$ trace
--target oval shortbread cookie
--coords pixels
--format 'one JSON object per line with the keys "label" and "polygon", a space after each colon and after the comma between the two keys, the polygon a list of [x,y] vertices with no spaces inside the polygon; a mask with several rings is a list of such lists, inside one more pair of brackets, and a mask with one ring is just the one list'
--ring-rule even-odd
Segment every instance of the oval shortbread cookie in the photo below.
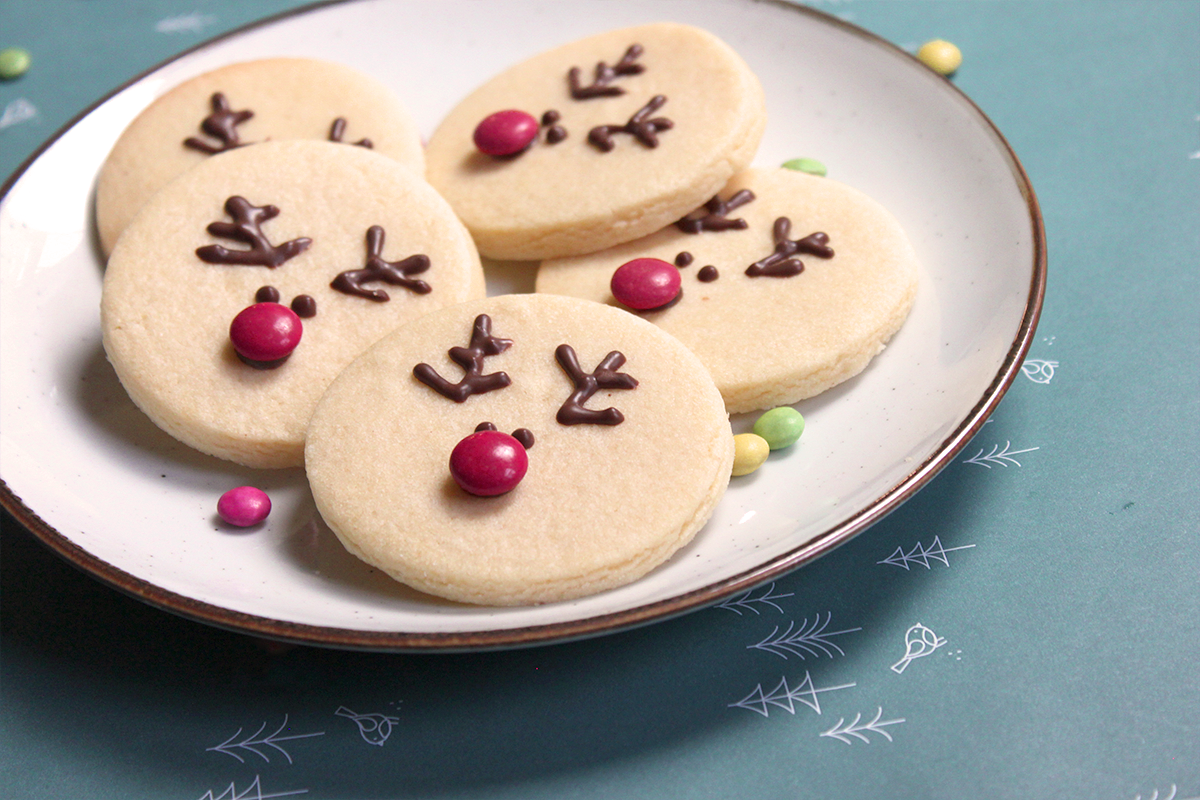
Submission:
{"label": "oval shortbread cookie", "polygon": [[798,402],[857,375],[901,326],[912,304],[917,284],[917,258],[896,218],[868,196],[835,181],[785,169],[751,169],[737,175],[715,198],[682,221],[640,240],[591,255],[542,262],[537,275],[536,291],[576,296],[616,305],[610,284],[614,271],[629,260],[646,257],[675,263],[681,271],[682,293],[677,302],[660,310],[640,312],[649,320],[681,339],[711,371],[731,414]]}
{"label": "oval shortbread cookie", "polygon": [[187,169],[204,161],[214,152],[270,140],[302,139],[335,140],[367,146],[416,170],[423,171],[424,157],[419,133],[409,114],[392,91],[378,80],[340,64],[312,59],[273,58],[234,64],[210,71],[176,86],[143,110],[120,136],[102,168],[97,187],[96,213],[101,245],[106,254],[111,252],[117,237],[153,192]]}
{"label": "oval shortbread cookie", "polygon": [[[364,149],[313,141],[264,143],[218,155],[190,170],[155,195],[122,235],[108,263],[102,294],[103,342],[109,357],[131,398],[163,429],[201,451],[254,467],[296,466],[302,463],[304,430],[322,391],[344,366],[390,330],[423,314],[485,294],[482,269],[469,235],[442,199],[417,174],[393,160]],[[231,322],[242,310],[265,299],[296,308],[304,326],[300,343],[280,367],[260,370],[240,360],[231,342]]]}
{"label": "oval shortbread cookie", "polygon": [[[652,325],[616,309],[572,298],[525,294],[495,297],[436,312],[396,331],[362,355],[334,381],[312,417],[306,445],[306,470],[320,514],[351,552],[403,582],[432,594],[468,603],[503,605],[540,603],[582,596],[631,582],[663,562],[702,527],[729,482],[733,453],[732,435],[719,393],[698,360],[679,342]],[[491,498],[468,494],[453,479],[448,465],[455,446],[482,424],[527,440],[528,471],[512,491]]]}
{"label": "oval shortbread cookie", "polygon": [[[755,75],[732,49],[708,32],[676,23],[658,23],[600,34],[545,52],[511,68],[484,84],[455,107],[432,136],[426,155],[428,180],[446,197],[472,233],[482,254],[497,259],[539,259],[589,252],[652,233],[703,202],[752,159],[767,121],[763,91]],[[502,158],[483,154],[472,141],[477,125],[495,112],[518,109],[543,122],[536,139],[524,152]]]}

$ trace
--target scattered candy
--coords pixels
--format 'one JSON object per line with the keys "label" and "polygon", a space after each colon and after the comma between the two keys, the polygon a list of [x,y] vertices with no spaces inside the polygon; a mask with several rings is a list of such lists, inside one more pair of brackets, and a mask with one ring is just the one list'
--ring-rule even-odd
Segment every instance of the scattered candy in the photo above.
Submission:
{"label": "scattered candy", "polygon": [[242,486],[225,492],[220,498],[217,505],[218,514],[226,523],[239,527],[247,527],[264,521],[271,511],[271,501],[265,492],[252,486]]}
{"label": "scattered candy", "polygon": [[659,308],[668,304],[678,296],[681,284],[679,270],[671,263],[656,258],[638,258],[625,263],[615,271],[610,283],[611,290],[615,298],[624,305],[635,310],[647,310]]}
{"label": "scattered candy", "polygon": [[28,70],[31,62],[31,57],[28,51],[17,47],[11,47],[0,50],[0,80],[12,80],[18,78]]}
{"label": "scattered candy", "polygon": [[753,432],[764,439],[772,451],[789,447],[797,441],[804,431],[805,423],[803,416],[793,408],[786,406],[781,406],[770,410],[761,415],[753,426]]}
{"label": "scattered candy", "polygon": [[528,113],[517,110],[504,110],[486,117],[476,128],[473,136],[475,145],[482,153],[493,156],[508,156],[521,152],[536,138],[539,128],[539,121]]}
{"label": "scattered candy", "polygon": [[456,445],[450,457],[450,472],[456,483],[465,491],[474,495],[486,497],[501,495],[514,489],[527,473],[528,461],[525,447],[513,436],[494,430],[481,430],[468,435]]}
{"label": "scattered candy", "polygon": [[962,54],[958,47],[951,43],[940,39],[936,39],[925,43],[917,50],[917,58],[936,72],[944,76],[952,75],[962,64]]}
{"label": "scattered candy", "polygon": [[235,317],[230,326],[230,338],[237,353],[254,366],[262,368],[274,368],[288,357],[299,343],[302,335],[302,324],[299,316],[288,307],[272,302],[260,302],[246,308]]}
{"label": "scattered candy", "polygon": [[741,476],[754,472],[766,461],[771,449],[767,441],[756,433],[743,433],[734,436],[735,452],[732,475],[736,477]]}
{"label": "scattered candy", "polygon": [[807,158],[797,158],[784,162],[781,166],[789,170],[798,171],[820,176],[826,176],[827,172],[825,165],[821,162],[815,159]]}

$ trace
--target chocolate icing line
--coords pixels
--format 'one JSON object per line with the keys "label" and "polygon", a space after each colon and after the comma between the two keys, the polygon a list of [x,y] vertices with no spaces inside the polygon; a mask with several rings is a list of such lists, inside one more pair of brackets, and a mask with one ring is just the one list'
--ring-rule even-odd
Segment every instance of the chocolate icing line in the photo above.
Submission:
{"label": "chocolate icing line", "polygon": [[788,240],[792,222],[786,217],[780,217],[775,220],[773,227],[773,236],[776,248],[772,254],[752,264],[745,270],[745,274],[751,277],[789,277],[800,274],[804,269],[803,263],[793,256],[802,253],[827,259],[834,257],[834,250],[828,246],[829,236],[823,232],[816,232],[797,240]]}
{"label": "chocolate icing line", "polygon": [[506,387],[512,382],[505,372],[483,374],[483,363],[485,358],[506,351],[512,344],[512,340],[493,336],[491,332],[491,319],[486,313],[477,316],[474,322],[469,346],[465,348],[456,346],[449,349],[448,353],[451,359],[464,370],[464,376],[458,383],[452,384],[444,378],[430,365],[421,362],[412,369],[415,378],[447,398],[459,403],[463,402],[471,395],[484,393]]}
{"label": "chocolate icing line", "polygon": [[616,425],[624,421],[624,416],[616,407],[599,410],[588,409],[583,405],[600,389],[635,389],[639,382],[630,375],[616,371],[626,362],[625,356],[616,350],[608,353],[592,373],[585,373],[580,366],[576,352],[570,345],[563,343],[556,348],[555,355],[557,362],[574,384],[574,390],[557,412],[556,418],[559,423],[565,425],[587,424]]}
{"label": "chocolate icing line", "polygon": [[246,250],[231,250],[219,245],[207,245],[196,249],[195,254],[206,263],[266,266],[273,269],[307,249],[312,243],[311,239],[303,237],[288,241],[278,246],[272,245],[261,228],[262,223],[279,215],[280,211],[274,204],[257,207],[241,196],[232,196],[227,199],[224,208],[234,222],[217,221],[209,224],[206,229],[211,235],[246,243],[250,248]]}
{"label": "chocolate icing line", "polygon": [[[347,125],[347,120],[343,117],[338,117],[332,122],[328,137],[329,142],[342,143]],[[369,138],[364,138],[352,144],[369,149],[373,149],[373,143]]]}
{"label": "chocolate icing line", "polygon": [[206,154],[216,154],[242,146],[236,126],[255,116],[250,110],[233,111],[224,93],[216,92],[210,98],[211,113],[203,119],[200,125],[202,131],[219,142],[216,146],[198,137],[189,137],[182,142],[185,146]]}
{"label": "chocolate icing line", "polygon": [[741,189],[726,201],[721,200],[719,195],[715,195],[700,209],[705,212],[703,216],[695,217],[693,212],[675,223],[677,228],[685,233],[696,234],[706,231],[717,231],[748,228],[748,224],[744,218],[726,219],[729,212],[754,200],[755,196],[749,189]]}
{"label": "chocolate icing line", "polygon": [[641,64],[635,63],[644,51],[641,45],[634,43],[627,49],[617,64],[610,66],[602,61],[597,63],[593,75],[593,83],[589,86],[582,86],[580,79],[583,70],[577,67],[570,68],[567,77],[569,89],[572,99],[581,100],[622,95],[626,89],[612,85],[612,81],[621,76],[640,74],[646,67]]}
{"label": "chocolate icing line", "polygon": [[588,135],[588,142],[603,152],[610,152],[615,146],[611,135],[615,133],[625,133],[631,135],[647,147],[654,148],[659,144],[657,133],[673,128],[674,122],[664,117],[652,118],[649,117],[667,102],[665,95],[656,95],[641,108],[632,115],[624,125],[603,125],[592,128]]}
{"label": "chocolate icing line", "polygon": [[366,234],[367,252],[366,264],[363,268],[344,271],[338,274],[330,284],[331,288],[348,295],[360,297],[377,302],[386,302],[391,298],[384,289],[366,289],[365,284],[372,282],[381,282],[405,288],[416,294],[427,294],[432,291],[430,284],[409,276],[427,271],[431,264],[429,257],[418,253],[396,262],[387,262],[381,255],[386,235],[382,226],[374,225],[369,228]]}

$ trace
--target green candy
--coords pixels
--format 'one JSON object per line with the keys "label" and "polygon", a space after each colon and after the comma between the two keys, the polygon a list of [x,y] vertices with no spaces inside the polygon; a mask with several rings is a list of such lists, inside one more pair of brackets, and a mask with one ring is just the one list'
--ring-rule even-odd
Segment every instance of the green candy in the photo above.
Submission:
{"label": "green candy", "polygon": [[11,80],[20,76],[28,70],[31,62],[31,56],[26,50],[15,47],[0,50],[0,79]]}
{"label": "green candy", "polygon": [[801,436],[804,430],[805,424],[803,417],[798,411],[788,406],[782,406],[770,410],[761,415],[753,426],[753,432],[765,440],[772,451],[789,447],[795,443]]}
{"label": "green candy", "polygon": [[821,162],[817,160],[809,158],[796,158],[783,163],[781,167],[792,170],[804,172],[820,176],[826,176],[827,172],[825,165]]}

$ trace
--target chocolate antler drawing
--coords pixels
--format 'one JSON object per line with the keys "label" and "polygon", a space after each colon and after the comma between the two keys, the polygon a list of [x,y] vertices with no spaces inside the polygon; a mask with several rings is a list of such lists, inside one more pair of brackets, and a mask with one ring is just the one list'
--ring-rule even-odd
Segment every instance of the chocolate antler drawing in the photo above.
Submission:
{"label": "chocolate antler drawing", "polygon": [[231,250],[220,245],[207,245],[196,249],[196,255],[207,263],[225,264],[256,265],[275,268],[307,249],[313,241],[306,237],[294,239],[277,246],[272,245],[261,228],[261,223],[279,215],[280,211],[274,204],[257,207],[241,196],[233,196],[228,198],[224,206],[226,212],[234,222],[217,221],[209,224],[206,229],[211,235],[243,242],[250,246],[248,250]]}
{"label": "chocolate antler drawing", "polygon": [[567,344],[561,344],[555,351],[556,360],[572,381],[575,390],[559,409],[556,418],[559,423],[565,425],[587,424],[616,425],[624,421],[624,415],[617,409],[612,407],[602,410],[587,409],[583,405],[600,389],[632,389],[638,386],[638,381],[630,375],[616,371],[626,362],[625,356],[617,351],[612,351],[600,362],[595,371],[589,374],[583,371],[573,348]]}
{"label": "chocolate antler drawing", "polygon": [[430,266],[429,256],[417,254],[396,262],[387,262],[381,256],[386,231],[380,226],[376,225],[369,228],[366,235],[367,247],[367,256],[365,268],[340,272],[330,284],[332,288],[345,294],[361,297],[378,302],[387,302],[390,298],[384,289],[368,289],[363,285],[369,282],[381,282],[403,287],[417,294],[428,294],[432,289],[426,282],[408,277],[426,271]]}
{"label": "chocolate antler drawing", "polygon": [[734,229],[744,229],[749,225],[744,218],[727,219],[727,213],[754,200],[755,196],[748,188],[737,191],[728,201],[722,201],[717,194],[702,207],[706,213],[701,217],[686,216],[675,223],[677,228],[686,233],[697,234],[703,231],[718,231]]}
{"label": "chocolate antler drawing", "polygon": [[632,135],[647,147],[653,148],[658,146],[657,133],[673,127],[673,122],[666,118],[647,118],[667,102],[665,95],[656,95],[644,106],[632,115],[625,125],[603,125],[592,128],[588,135],[588,142],[603,152],[610,152],[615,146],[611,136],[615,133],[626,133]]}
{"label": "chocolate antler drawing", "polygon": [[[342,117],[338,117],[332,123],[328,137],[329,141],[342,144],[347,124],[346,119]],[[364,138],[352,144],[369,149],[373,149],[373,143],[369,138]]]}
{"label": "chocolate antler drawing", "polygon": [[449,399],[459,403],[464,402],[469,396],[507,387],[512,383],[509,377],[504,371],[483,375],[483,358],[501,353],[511,346],[512,340],[493,336],[491,332],[491,318],[484,313],[475,318],[469,347],[451,347],[448,352],[450,358],[464,370],[464,377],[457,384],[452,384],[438,374],[432,366],[422,363],[414,367],[413,374],[421,382]]}
{"label": "chocolate antler drawing", "polygon": [[788,240],[791,224],[787,217],[776,218],[773,228],[775,252],[745,269],[745,274],[749,276],[788,277],[796,275],[803,271],[805,265],[793,256],[803,253],[824,258],[833,258],[834,250],[828,246],[829,236],[822,232],[816,232],[798,240]]}
{"label": "chocolate antler drawing", "polygon": [[203,119],[200,126],[205,133],[219,141],[219,145],[214,145],[196,137],[188,137],[183,145],[207,154],[214,154],[242,146],[236,126],[253,117],[253,112],[247,110],[233,111],[225,95],[219,92],[213,94],[210,99],[212,113]]}
{"label": "chocolate antler drawing", "polygon": [[616,65],[610,66],[602,61],[596,64],[593,84],[585,87],[580,84],[581,69],[573,66],[568,73],[568,83],[572,99],[581,100],[607,96],[615,96],[624,94],[625,90],[618,86],[611,85],[612,81],[619,76],[638,74],[644,71],[644,65],[635,63],[636,59],[642,54],[643,48],[636,43],[629,47]]}

